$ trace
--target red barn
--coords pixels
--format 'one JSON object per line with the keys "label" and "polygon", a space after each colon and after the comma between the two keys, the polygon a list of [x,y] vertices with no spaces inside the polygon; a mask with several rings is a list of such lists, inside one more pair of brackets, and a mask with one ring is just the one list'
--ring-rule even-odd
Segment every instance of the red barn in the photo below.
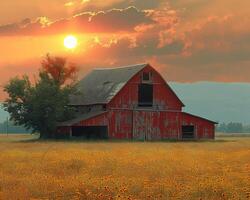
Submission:
{"label": "red barn", "polygon": [[138,65],[116,68],[95,69],[80,81],[78,89],[80,94],[71,97],[70,106],[77,108],[77,117],[72,120],[60,123],[57,129],[57,135],[66,135],[72,137],[95,138],[109,138],[120,139],[143,140],[184,139],[214,139],[215,131],[215,122],[183,112],[182,111],[184,105],[164,79],[153,67],[147,64]]}

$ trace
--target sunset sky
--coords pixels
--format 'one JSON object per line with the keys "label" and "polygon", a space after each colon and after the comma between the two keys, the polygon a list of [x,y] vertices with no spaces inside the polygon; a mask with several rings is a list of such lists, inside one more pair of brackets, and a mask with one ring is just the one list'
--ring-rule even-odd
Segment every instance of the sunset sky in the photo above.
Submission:
{"label": "sunset sky", "polygon": [[[232,0],[100,0],[10,0],[0,2],[0,68],[1,76],[0,83],[1,87],[12,76],[24,74],[35,75],[42,59],[47,53],[57,56],[66,56],[69,61],[78,64],[81,70],[81,76],[88,72],[91,68],[117,66],[148,62],[161,72],[167,80],[179,82],[213,81],[220,82],[250,82],[250,1],[246,0],[237,1]],[[79,44],[73,51],[64,47],[63,42],[66,35],[76,35]],[[2,89],[0,89],[0,101],[4,96]]]}

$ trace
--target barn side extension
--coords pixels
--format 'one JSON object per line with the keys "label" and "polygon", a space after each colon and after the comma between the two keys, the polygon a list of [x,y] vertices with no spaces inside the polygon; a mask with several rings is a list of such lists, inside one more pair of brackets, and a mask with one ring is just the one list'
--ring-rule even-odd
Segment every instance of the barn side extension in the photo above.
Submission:
{"label": "barn side extension", "polygon": [[138,65],[118,68],[98,69],[94,70],[81,81],[78,88],[80,94],[71,97],[70,106],[77,108],[76,119],[58,124],[57,135],[66,135],[70,137],[92,139],[106,139],[110,138],[117,139],[146,140],[153,140],[176,139],[182,140],[191,139],[214,139],[215,126],[216,122],[186,113],[181,111],[184,105],[162,77],[153,67],[148,64]]}

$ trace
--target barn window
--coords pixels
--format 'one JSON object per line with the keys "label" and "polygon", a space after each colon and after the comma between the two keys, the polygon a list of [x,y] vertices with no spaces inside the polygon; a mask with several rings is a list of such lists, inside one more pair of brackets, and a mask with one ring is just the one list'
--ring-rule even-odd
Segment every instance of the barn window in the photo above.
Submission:
{"label": "barn window", "polygon": [[139,84],[138,93],[138,106],[143,107],[152,107],[153,105],[153,85],[151,84]]}
{"label": "barn window", "polygon": [[149,81],[150,80],[150,76],[149,72],[143,72],[143,81]]}
{"label": "barn window", "polygon": [[143,72],[141,76],[141,79],[142,83],[151,83],[152,81],[152,72]]}

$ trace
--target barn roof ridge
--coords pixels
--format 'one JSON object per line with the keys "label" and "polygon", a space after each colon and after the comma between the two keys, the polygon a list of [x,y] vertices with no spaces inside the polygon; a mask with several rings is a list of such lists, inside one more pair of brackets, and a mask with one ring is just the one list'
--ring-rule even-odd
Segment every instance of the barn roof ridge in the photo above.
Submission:
{"label": "barn roof ridge", "polygon": [[137,63],[139,64],[128,65],[116,67],[106,67],[108,68],[105,67],[95,68],[91,71],[98,70],[115,70],[118,69],[116,70],[120,69],[129,68],[133,68],[139,66],[146,66],[151,64],[147,63]]}

